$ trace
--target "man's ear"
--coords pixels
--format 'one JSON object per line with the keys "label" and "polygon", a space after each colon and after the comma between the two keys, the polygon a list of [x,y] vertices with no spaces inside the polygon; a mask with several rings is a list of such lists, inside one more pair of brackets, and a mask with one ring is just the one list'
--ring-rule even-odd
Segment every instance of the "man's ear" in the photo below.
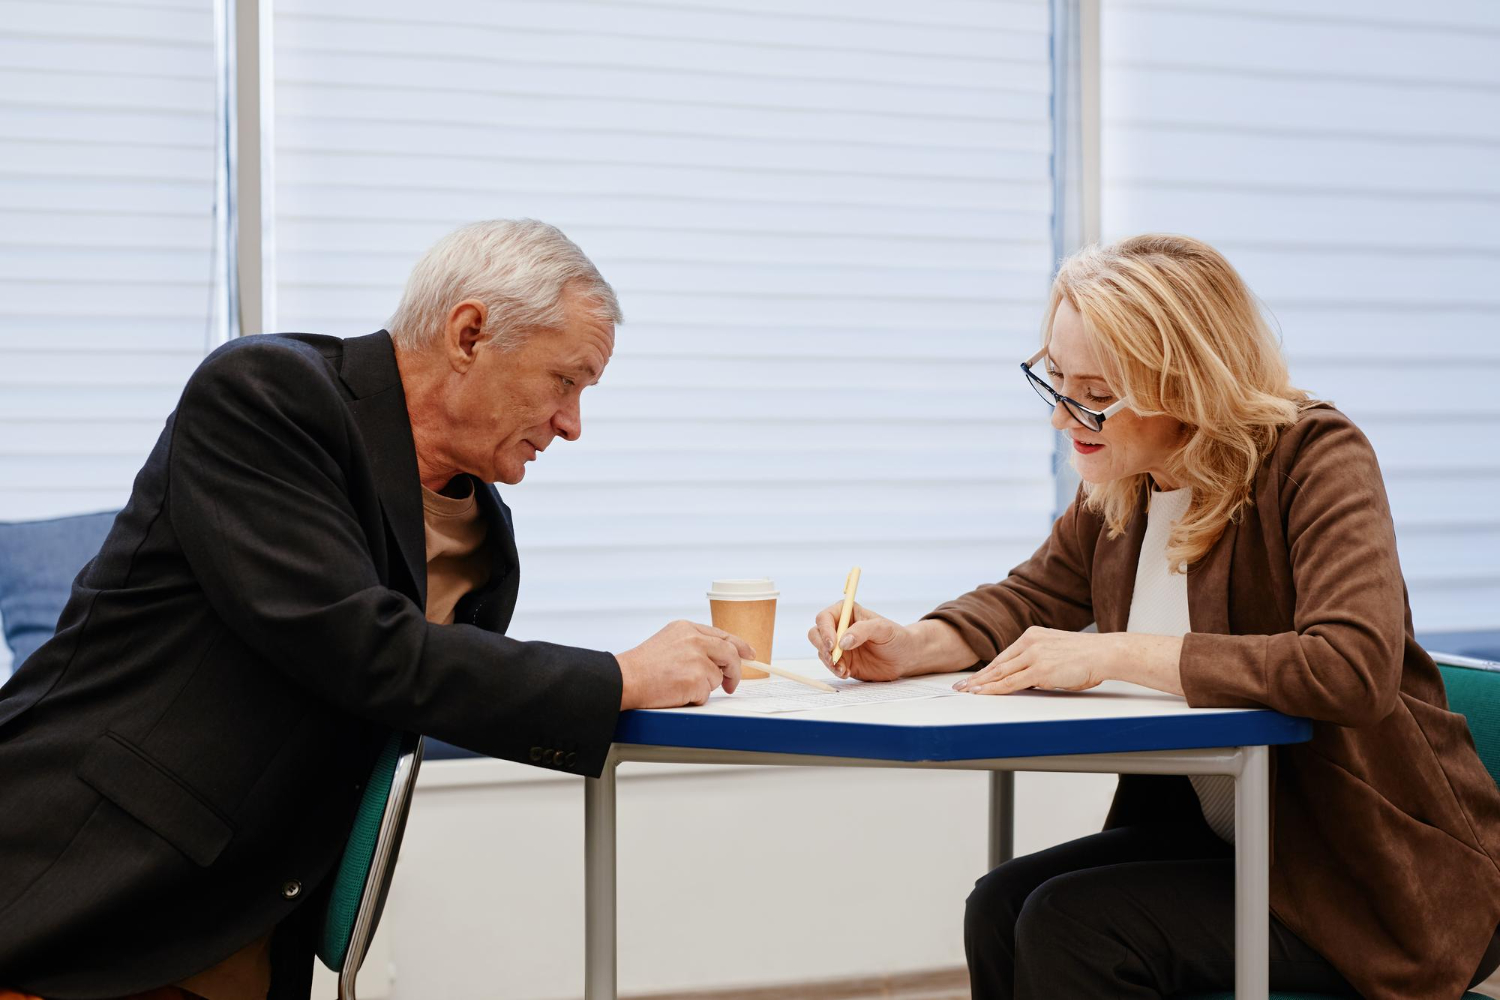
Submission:
{"label": "man's ear", "polygon": [[444,333],[444,348],[451,368],[458,373],[466,372],[475,360],[476,353],[483,340],[487,309],[484,303],[470,299],[459,303],[450,311]]}

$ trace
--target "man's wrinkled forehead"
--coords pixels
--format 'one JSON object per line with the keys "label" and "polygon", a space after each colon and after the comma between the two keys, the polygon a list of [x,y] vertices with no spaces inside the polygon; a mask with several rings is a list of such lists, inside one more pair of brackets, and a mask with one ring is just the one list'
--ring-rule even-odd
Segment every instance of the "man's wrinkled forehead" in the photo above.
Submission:
{"label": "man's wrinkled forehead", "polygon": [[614,323],[585,309],[581,314],[575,313],[566,337],[568,345],[565,352],[564,361],[571,371],[589,384],[597,383],[612,356],[614,344]]}

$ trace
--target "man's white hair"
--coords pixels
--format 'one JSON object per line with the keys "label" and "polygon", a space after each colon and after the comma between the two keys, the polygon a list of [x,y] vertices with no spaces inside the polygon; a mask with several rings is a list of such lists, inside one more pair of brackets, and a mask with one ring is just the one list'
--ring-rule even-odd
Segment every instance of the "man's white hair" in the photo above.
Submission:
{"label": "man's white hair", "polygon": [[564,320],[563,292],[570,287],[588,303],[597,317],[618,324],[623,318],[614,291],[581,249],[555,227],[533,219],[482,221],[463,226],[439,240],[417,263],[408,278],[400,304],[386,326],[397,347],[419,350],[439,337],[452,307],[469,298],[487,306],[484,335],[507,351],[519,344],[529,329],[562,327]]}

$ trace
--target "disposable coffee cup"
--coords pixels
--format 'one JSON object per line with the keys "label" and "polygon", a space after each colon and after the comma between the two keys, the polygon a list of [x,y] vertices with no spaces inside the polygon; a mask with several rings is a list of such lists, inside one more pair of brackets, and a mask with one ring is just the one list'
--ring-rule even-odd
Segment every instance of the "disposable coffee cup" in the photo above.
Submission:
{"label": "disposable coffee cup", "polygon": [[[753,647],[757,660],[770,663],[774,631],[776,604],[779,594],[770,578],[715,580],[708,594],[712,623],[716,627],[742,638]],[[744,666],[742,676],[750,680],[769,676],[764,670]]]}

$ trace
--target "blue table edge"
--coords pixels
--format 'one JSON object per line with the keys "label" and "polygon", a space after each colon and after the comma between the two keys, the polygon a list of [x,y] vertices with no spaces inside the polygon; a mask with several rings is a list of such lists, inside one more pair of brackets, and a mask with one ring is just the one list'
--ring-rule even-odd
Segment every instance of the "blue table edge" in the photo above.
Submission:
{"label": "blue table edge", "polygon": [[1267,710],[1248,709],[1243,711],[1077,720],[1016,721],[920,726],[800,719],[793,716],[752,716],[637,710],[621,713],[614,738],[615,743],[669,747],[917,762],[1200,749],[1239,746],[1279,745],[1306,741],[1312,737],[1312,722]]}

